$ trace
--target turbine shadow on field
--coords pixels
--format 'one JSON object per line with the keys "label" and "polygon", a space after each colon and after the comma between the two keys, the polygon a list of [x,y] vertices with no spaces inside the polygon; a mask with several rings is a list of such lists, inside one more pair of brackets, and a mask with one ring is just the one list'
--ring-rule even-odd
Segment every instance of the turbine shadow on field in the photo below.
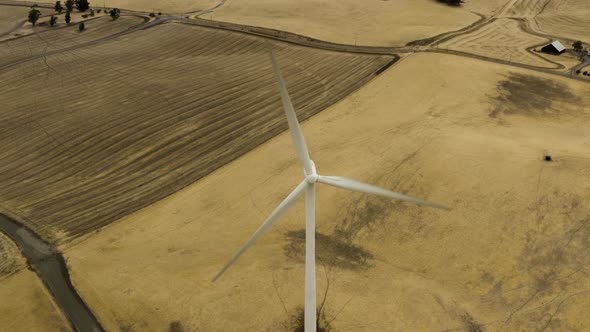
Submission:
{"label": "turbine shadow on field", "polygon": [[511,73],[505,79],[500,81],[497,85],[498,96],[492,98],[493,108],[488,115],[493,118],[504,115],[547,116],[558,115],[562,114],[567,110],[560,108],[554,106],[554,102],[563,102],[571,104],[581,103],[581,98],[572,93],[565,84],[547,79],[525,74]]}
{"label": "turbine shadow on field", "polygon": [[[316,237],[317,259],[327,266],[356,271],[366,270],[371,267],[372,254],[361,247],[357,246],[334,235],[329,236],[316,232]],[[305,260],[305,230],[290,231],[285,234],[288,242],[284,247],[285,256],[297,262],[303,263]]]}

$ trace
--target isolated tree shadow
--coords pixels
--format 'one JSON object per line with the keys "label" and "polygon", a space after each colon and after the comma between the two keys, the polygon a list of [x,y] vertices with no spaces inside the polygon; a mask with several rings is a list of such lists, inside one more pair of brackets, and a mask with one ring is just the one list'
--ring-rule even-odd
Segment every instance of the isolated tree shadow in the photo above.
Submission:
{"label": "isolated tree shadow", "polygon": [[[371,267],[370,261],[374,258],[371,253],[360,247],[343,240],[339,237],[326,235],[316,232],[316,251],[317,259],[327,266],[356,271],[365,270]],[[285,256],[297,262],[303,263],[305,260],[305,230],[289,231],[286,235],[288,242],[284,247]]]}

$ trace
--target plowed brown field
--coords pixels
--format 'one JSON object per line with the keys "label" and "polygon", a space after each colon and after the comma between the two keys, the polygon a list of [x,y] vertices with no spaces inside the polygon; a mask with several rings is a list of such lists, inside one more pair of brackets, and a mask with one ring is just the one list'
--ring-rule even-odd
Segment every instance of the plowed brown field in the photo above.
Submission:
{"label": "plowed brown field", "polygon": [[[104,44],[58,54],[12,67],[0,72],[0,79],[5,85],[0,94],[3,107],[0,113],[0,199],[3,209],[48,239],[64,241],[87,233],[154,202],[192,183],[286,129],[286,124],[272,74],[266,49],[261,39],[246,35],[176,24],[167,24],[152,29],[134,33]],[[301,120],[310,117],[352,92],[374,77],[376,72],[391,61],[392,57],[349,54],[316,50],[284,44],[274,44]]]}

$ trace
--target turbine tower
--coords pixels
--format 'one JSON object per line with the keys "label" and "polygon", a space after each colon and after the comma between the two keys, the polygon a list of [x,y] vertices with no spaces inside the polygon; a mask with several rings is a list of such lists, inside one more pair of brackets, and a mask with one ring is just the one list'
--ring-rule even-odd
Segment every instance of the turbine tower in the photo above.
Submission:
{"label": "turbine tower", "polygon": [[411,197],[385,189],[346,178],[335,176],[323,176],[318,174],[314,163],[311,159],[289,95],[272,50],[269,50],[275,78],[277,82],[295,149],[304,169],[304,179],[278,206],[256,231],[253,235],[233,256],[213,279],[213,283],[262,235],[294,204],[305,191],[306,222],[305,291],[305,332],[316,332],[316,286],[315,263],[315,189],[316,183],[324,184],[353,191],[377,195],[426,206],[449,210],[445,206]]}

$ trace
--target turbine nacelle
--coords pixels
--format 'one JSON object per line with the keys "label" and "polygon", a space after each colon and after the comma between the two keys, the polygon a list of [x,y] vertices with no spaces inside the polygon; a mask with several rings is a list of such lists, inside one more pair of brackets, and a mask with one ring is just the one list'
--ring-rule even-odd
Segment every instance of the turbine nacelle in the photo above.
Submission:
{"label": "turbine nacelle", "polygon": [[310,184],[316,183],[318,181],[319,177],[319,176],[316,169],[315,163],[310,159],[309,161],[311,172],[309,173],[304,169],[305,181]]}

